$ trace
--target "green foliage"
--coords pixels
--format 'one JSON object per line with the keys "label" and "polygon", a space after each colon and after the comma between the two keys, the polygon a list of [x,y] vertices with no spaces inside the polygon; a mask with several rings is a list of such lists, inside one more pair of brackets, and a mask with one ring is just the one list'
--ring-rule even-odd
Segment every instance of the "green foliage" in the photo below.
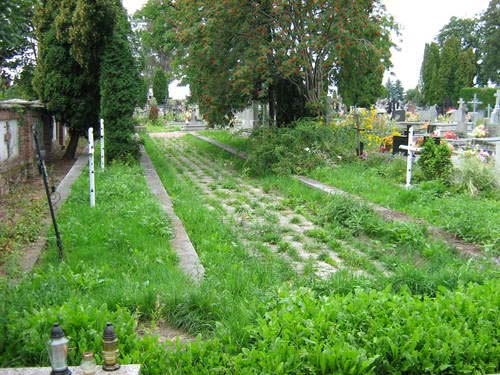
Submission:
{"label": "green foliage", "polygon": [[312,121],[303,120],[298,122],[291,128],[260,128],[252,134],[248,147],[247,167],[255,174],[267,174],[271,173],[282,174],[302,174],[320,165],[324,165],[328,161],[353,158],[355,147],[355,131],[351,126],[335,125],[331,127],[324,126]]}
{"label": "green foliage", "polygon": [[153,82],[153,92],[154,96],[159,104],[163,104],[168,97],[168,80],[166,72],[162,68],[158,68],[154,71]]}
{"label": "green foliage", "polygon": [[424,100],[427,104],[440,102],[437,90],[438,90],[438,74],[440,63],[440,55],[439,46],[435,43],[425,44],[424,56],[421,69],[421,78],[422,92]]}
{"label": "green foliage", "polygon": [[57,119],[70,128],[71,139],[65,155],[69,158],[74,158],[79,136],[85,134],[88,127],[97,126],[100,100],[99,82],[101,52],[113,28],[115,12],[118,3],[114,0],[101,0],[89,3],[83,0],[71,0],[63,2],[51,0],[39,3],[34,20],[38,42],[39,53],[34,78],[34,86],[40,99],[46,103],[48,109],[55,115]]}
{"label": "green foliage", "polygon": [[486,84],[488,79],[495,83],[500,84],[500,35],[499,19],[500,19],[500,0],[491,0],[486,10],[481,19],[483,24],[481,30],[482,39],[480,49],[482,54],[481,75],[483,83]]}
{"label": "green foliage", "polygon": [[465,87],[460,90],[460,96],[467,102],[472,101],[475,95],[477,95],[478,100],[482,102],[482,104],[479,104],[478,107],[480,109],[484,109],[490,104],[491,108],[495,106],[496,101],[495,97],[496,89],[492,88],[482,87],[484,88],[472,87]]}
{"label": "green foliage", "polygon": [[454,172],[453,181],[459,190],[467,193],[472,196],[476,196],[480,193],[490,193],[498,189],[498,182],[496,178],[494,168],[490,163],[486,163],[480,160],[478,157],[472,156],[468,157],[463,157],[460,162],[460,163]]}
{"label": "green foliage", "polygon": [[33,24],[32,19],[34,12],[34,8],[37,1],[33,0],[3,0],[0,5],[0,90],[4,90],[8,85],[9,77],[12,71],[29,64],[33,62],[32,55],[35,49]]}
{"label": "green foliage", "polygon": [[[494,372],[497,368],[497,349],[495,344],[496,306],[499,291],[498,283],[493,281],[483,286],[472,286],[457,293],[442,291],[435,299],[413,297],[409,293],[393,294],[388,291],[361,291],[345,296],[332,295],[320,298],[310,291],[303,289],[297,291],[281,290],[279,299],[271,304],[271,310],[260,320],[257,328],[252,329],[253,345],[243,350],[234,363],[260,373],[336,373],[347,374],[400,373],[404,374],[449,372],[458,373],[464,371],[476,374]],[[449,309],[452,305],[458,308]]]}
{"label": "green foliage", "polygon": [[112,35],[106,45],[101,58],[100,86],[101,102],[100,115],[104,120],[107,139],[107,154],[109,159],[126,159],[138,157],[139,149],[138,142],[133,139],[134,127],[132,116],[140,90],[140,80],[136,64],[132,54],[128,38],[131,31],[125,10],[121,8]]}
{"label": "green foliage", "polygon": [[421,155],[417,162],[420,167],[421,167],[424,179],[429,180],[439,180],[448,181],[452,172],[451,149],[446,143],[436,145],[434,139],[430,138],[426,140],[426,141],[422,149]]}
{"label": "green foliage", "polygon": [[[386,12],[380,1],[349,3],[323,0],[314,2],[292,1],[263,2],[259,1],[229,2],[221,0],[204,3],[202,7],[198,1],[189,0],[172,3],[149,1],[139,13],[147,23],[145,39],[157,51],[169,54],[183,74],[190,87],[193,100],[200,105],[200,110],[211,124],[227,124],[235,112],[249,106],[254,99],[269,102],[271,114],[278,114],[278,122],[286,123],[299,117],[306,107],[317,115],[323,112],[323,101],[329,85],[337,83],[343,96],[359,104],[372,103],[379,94],[383,73],[390,64],[390,33],[395,28],[391,18]],[[297,111],[291,116],[287,116],[290,107]],[[294,89],[283,90],[287,86]]]}

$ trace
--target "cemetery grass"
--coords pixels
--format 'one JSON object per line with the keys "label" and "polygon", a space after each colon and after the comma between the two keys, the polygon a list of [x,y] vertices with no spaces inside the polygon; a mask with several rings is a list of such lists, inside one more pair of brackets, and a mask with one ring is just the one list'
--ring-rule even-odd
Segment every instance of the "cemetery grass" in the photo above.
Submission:
{"label": "cemetery grass", "polygon": [[[323,281],[310,273],[275,280],[275,288],[268,288],[267,298],[245,300],[246,308],[253,316],[242,330],[230,330],[222,321],[211,340],[195,344],[167,356],[167,373],[185,374],[200,373],[334,373],[352,374],[444,372],[447,368],[454,374],[466,368],[473,373],[493,372],[496,367],[492,332],[497,310],[493,303],[498,295],[498,285],[489,264],[463,259],[445,247],[438,245],[419,247],[420,236],[413,242],[411,227],[400,231],[394,226],[393,233],[407,235],[398,243],[402,253],[410,253],[412,259],[401,257],[389,248],[384,251],[395,256],[388,262],[400,262],[401,273],[396,265],[390,272],[394,277],[379,274],[375,277],[357,276],[347,271],[339,271]],[[254,183],[265,191],[281,195],[286,199],[276,202],[277,210],[293,207],[308,218],[327,203],[330,210],[343,206],[340,201],[328,202],[328,196],[310,189],[287,177],[270,177],[251,179],[246,176],[242,161],[211,145],[188,135],[178,140],[170,139],[163,144],[161,140],[145,138],[145,145],[165,185],[173,197],[176,211],[183,221],[208,271],[218,265],[207,262],[207,254],[226,240],[220,234],[213,243],[205,235],[206,231],[213,234],[213,224],[236,242],[241,237],[230,228],[239,226],[223,215],[222,203],[227,196],[220,195],[220,202],[208,200],[199,184],[209,183],[201,176],[227,172],[221,182],[225,193],[239,198],[243,192],[241,183]],[[340,245],[357,237],[351,230],[357,226],[344,227],[336,222],[329,228]],[[252,258],[253,250],[262,251],[263,259],[276,259],[264,248],[253,248],[241,242],[238,248]],[[330,242],[328,230],[316,230],[311,236]],[[369,234],[359,236],[358,247],[375,242]],[[217,259],[223,263],[234,263],[231,249]],[[198,211],[207,212],[210,221],[201,220]],[[451,308],[457,306],[477,306],[478,310]],[[474,327],[480,330],[469,336],[463,333]],[[199,166],[189,171],[187,159]],[[376,239],[385,245],[387,239],[381,236]],[[408,241],[413,243],[413,248],[401,246]],[[290,221],[297,222],[301,216],[297,214]],[[412,260],[418,261],[417,267],[412,267]],[[259,286],[262,292],[266,285],[261,282]],[[471,285],[471,280],[485,285]],[[245,268],[237,267],[238,271],[245,273]],[[475,342],[483,343],[480,350]]]}
{"label": "cemetery grass", "polygon": [[[290,210],[309,219],[317,228],[303,233],[304,238],[313,239],[338,255],[344,265],[352,270],[359,270],[364,285],[369,285],[374,288],[383,288],[389,286],[396,291],[408,287],[412,292],[432,295],[442,286],[452,289],[468,282],[481,282],[496,276],[496,266],[490,257],[481,257],[470,259],[461,256],[445,244],[430,237],[422,226],[398,222],[386,222],[364,204],[341,197],[335,197],[308,187],[288,176],[269,176],[254,178],[246,176],[244,161],[206,142],[187,135],[181,139],[190,145],[189,155],[199,154],[199,158],[208,166],[212,160],[217,164],[211,168],[233,170],[234,177],[239,175],[240,180],[256,187],[261,187],[266,192],[272,192],[284,198],[276,207],[276,212]],[[277,231],[275,241],[280,245],[279,238],[287,234]],[[238,190],[238,178],[229,188]],[[272,216],[273,212],[267,211],[263,215]],[[317,258],[325,257],[325,253],[321,252]]]}
{"label": "cemetery grass", "polygon": [[[410,191],[403,187],[406,167],[406,163],[399,159],[388,161],[373,159],[373,163],[364,161],[345,163],[339,163],[333,167],[328,166],[320,167],[310,171],[307,175],[319,181],[339,188],[350,193],[358,195],[370,201],[427,221],[450,232],[467,241],[482,245],[485,251],[498,256],[500,252],[500,194],[498,190],[486,195],[474,197],[464,193],[454,192],[441,184],[436,182],[424,182],[417,184]],[[228,144],[240,150],[248,150],[248,137],[243,137],[223,131],[207,131],[202,134]]]}

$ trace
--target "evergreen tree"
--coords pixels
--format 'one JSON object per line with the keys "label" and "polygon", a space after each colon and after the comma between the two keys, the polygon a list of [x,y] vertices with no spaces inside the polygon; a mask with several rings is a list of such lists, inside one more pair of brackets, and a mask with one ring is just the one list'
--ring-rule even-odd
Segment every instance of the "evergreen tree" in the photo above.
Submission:
{"label": "evergreen tree", "polygon": [[164,104],[166,99],[168,98],[168,80],[166,72],[160,68],[156,68],[154,73],[153,80],[153,94],[156,99],[158,104]]}
{"label": "evergreen tree", "polygon": [[126,159],[137,157],[139,149],[138,144],[133,138],[134,128],[132,117],[140,90],[141,82],[128,38],[131,32],[125,9],[121,6],[121,2],[117,1],[118,12],[112,35],[106,44],[101,59],[100,86],[101,96],[100,113],[105,123],[107,138],[107,153],[110,160],[117,159]]}
{"label": "evergreen tree", "polygon": [[459,56],[457,69],[455,79],[455,91],[453,92],[452,99],[455,103],[459,98],[459,94],[461,89],[465,87],[469,87],[473,86],[474,80],[475,75],[477,70],[476,63],[476,57],[472,47],[461,51]]}
{"label": "evergreen tree", "polygon": [[399,79],[395,81],[394,88],[394,99],[399,101],[403,101],[404,97],[404,89],[400,80]]}
{"label": "evergreen tree", "polygon": [[483,26],[481,29],[481,46],[482,56],[481,73],[482,81],[486,84],[489,79],[494,83],[500,84],[500,0],[491,0],[487,9],[482,18]]}
{"label": "evergreen tree", "polygon": [[440,58],[440,65],[438,73],[438,80],[439,84],[437,92],[439,103],[441,103],[445,106],[449,106],[453,103],[456,102],[459,89],[457,78],[457,74],[459,59],[461,55],[461,48],[459,39],[453,36],[445,40]]}
{"label": "evergreen tree", "polygon": [[439,46],[435,43],[429,43],[431,44],[426,44],[424,52],[424,57],[421,70],[421,81],[422,93],[425,103],[428,104],[436,103],[438,99],[437,91],[439,83],[437,82],[440,61],[440,57]]}
{"label": "evergreen tree", "polygon": [[67,0],[62,2],[57,0],[46,0],[38,6],[34,20],[38,42],[38,58],[33,82],[40,99],[46,103],[48,109],[55,115],[56,119],[69,128],[70,141],[65,154],[65,158],[73,158],[78,144],[79,137],[85,134],[88,127],[97,125],[100,99],[99,92],[99,56],[108,35],[111,29],[109,25],[114,23],[114,9],[113,0],[102,0],[91,2],[83,0]]}

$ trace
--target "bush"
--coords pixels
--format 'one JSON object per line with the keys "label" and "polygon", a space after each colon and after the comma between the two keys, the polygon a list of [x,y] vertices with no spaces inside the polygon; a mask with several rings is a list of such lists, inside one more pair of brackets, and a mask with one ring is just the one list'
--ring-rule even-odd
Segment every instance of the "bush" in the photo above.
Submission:
{"label": "bush", "polygon": [[450,147],[446,143],[436,144],[433,138],[428,138],[424,144],[420,157],[417,163],[422,168],[423,178],[426,180],[439,180],[448,181],[451,175],[452,170],[451,151]]}
{"label": "bush", "polygon": [[325,163],[354,158],[355,152],[355,133],[354,129],[344,126],[327,127],[310,120],[303,120],[295,123],[292,128],[261,128],[255,131],[250,138],[248,149],[247,167],[255,174],[259,175],[273,173],[285,175],[290,174],[302,174]]}
{"label": "bush", "polygon": [[478,158],[474,156],[463,157],[457,169],[456,167],[453,181],[459,191],[465,192],[472,196],[475,196],[482,192],[485,193],[489,193],[495,190],[498,186],[493,168],[490,164],[482,161]]}

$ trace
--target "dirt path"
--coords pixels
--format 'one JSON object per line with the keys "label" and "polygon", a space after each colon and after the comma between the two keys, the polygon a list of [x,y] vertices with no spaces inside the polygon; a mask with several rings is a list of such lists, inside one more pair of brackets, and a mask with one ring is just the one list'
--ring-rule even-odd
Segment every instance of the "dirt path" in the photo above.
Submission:
{"label": "dirt path", "polygon": [[[165,137],[156,133],[153,138],[164,138],[158,141],[180,177],[193,184],[199,189],[209,209],[222,212],[227,223],[236,226],[238,235],[251,254],[255,256],[268,252],[278,254],[291,264],[298,272],[312,271],[319,277],[327,277],[340,270],[348,269],[355,274],[365,275],[387,273],[383,266],[344,240],[335,249],[322,239],[323,229],[312,221],[307,214],[295,210],[285,203],[285,198],[275,192],[267,191],[247,179],[243,179],[232,168],[226,168],[209,155],[201,153],[190,145],[183,138]],[[346,261],[346,254],[349,260],[355,258],[363,260],[358,262]],[[356,265],[370,263],[373,267],[360,267]]]}

